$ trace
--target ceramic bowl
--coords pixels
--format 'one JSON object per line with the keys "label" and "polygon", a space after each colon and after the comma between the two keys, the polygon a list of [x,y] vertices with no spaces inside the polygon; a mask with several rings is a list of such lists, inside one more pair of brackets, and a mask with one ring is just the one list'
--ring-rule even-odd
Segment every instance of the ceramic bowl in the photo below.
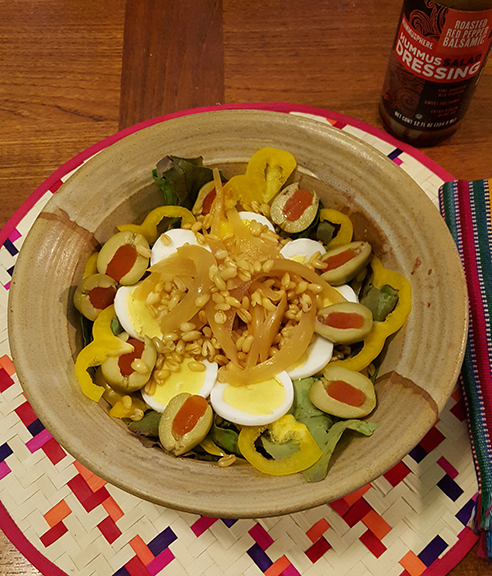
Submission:
{"label": "ceramic bowl", "polygon": [[[464,352],[467,324],[467,297],[463,273],[454,243],[436,208],[416,183],[392,161],[354,137],[309,118],[264,111],[230,111],[220,110],[171,119],[132,133],[97,154],[71,176],[46,205],[26,239],[17,262],[10,292],[9,313],[9,334],[15,366],[27,399],[51,434],[74,457],[93,472],[122,489],[160,505],[210,516],[240,518],[281,515],[313,507],[339,498],[362,487],[398,463],[432,427],[456,383]],[[387,344],[376,388],[378,404],[369,421],[382,424],[369,439],[348,431],[335,453],[326,480],[308,485],[301,474],[281,477],[263,475],[247,464],[223,469],[212,464],[173,457],[156,448],[147,448],[118,421],[109,418],[104,402],[96,403],[83,396],[74,372],[74,360],[81,347],[79,321],[71,299],[82,275],[85,262],[97,245],[108,239],[117,224],[142,221],[145,214],[162,202],[150,173],[159,159],[168,154],[186,157],[203,156],[205,164],[222,168],[227,177],[242,171],[255,150],[267,145],[292,151],[307,187],[315,188],[326,206],[347,210],[354,220],[358,238],[368,239],[385,266],[406,275],[412,286],[412,311],[406,324]]]}

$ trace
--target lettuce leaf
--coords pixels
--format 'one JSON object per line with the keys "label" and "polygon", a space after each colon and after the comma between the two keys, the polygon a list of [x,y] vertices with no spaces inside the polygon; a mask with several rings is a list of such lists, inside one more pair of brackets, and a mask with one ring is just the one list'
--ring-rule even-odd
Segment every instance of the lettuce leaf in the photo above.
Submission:
{"label": "lettuce leaf", "polygon": [[213,170],[203,166],[203,159],[201,156],[196,158],[182,158],[175,156],[169,155],[159,161],[152,173],[154,180],[162,192],[164,197],[164,203],[167,205],[183,206],[191,210],[196,200],[198,193],[202,186],[213,179]]}

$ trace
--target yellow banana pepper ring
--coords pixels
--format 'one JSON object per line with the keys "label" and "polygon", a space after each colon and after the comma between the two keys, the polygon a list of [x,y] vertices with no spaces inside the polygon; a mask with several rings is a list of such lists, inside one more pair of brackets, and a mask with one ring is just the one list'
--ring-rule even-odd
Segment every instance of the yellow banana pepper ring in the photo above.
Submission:
{"label": "yellow banana pepper ring", "polygon": [[117,227],[119,231],[129,231],[143,235],[150,244],[154,243],[158,237],[157,227],[163,218],[181,218],[181,227],[187,226],[191,226],[197,221],[190,210],[180,206],[162,206],[156,208],[149,213],[141,225],[129,224],[121,225]]}
{"label": "yellow banana pepper ring", "polygon": [[114,306],[112,305],[102,311],[94,322],[93,329],[93,341],[81,350],[77,357],[75,364],[75,372],[80,384],[83,393],[91,399],[97,402],[101,397],[105,390],[104,388],[95,384],[87,371],[89,367],[99,366],[103,362],[110,356],[117,356],[134,351],[132,346],[114,335],[111,329],[111,323],[115,315]]}
{"label": "yellow banana pepper ring", "polygon": [[352,241],[353,233],[353,226],[352,222],[348,216],[334,209],[322,209],[320,212],[320,221],[327,221],[334,224],[341,225],[335,237],[331,240],[327,246],[327,250],[340,246],[348,244]]}
{"label": "yellow banana pepper ring", "polygon": [[[289,475],[305,470],[317,462],[321,457],[323,453],[305,425],[297,421],[292,414],[287,414],[267,426],[243,427],[238,438],[238,446],[245,459],[253,466],[263,473],[273,475]],[[291,455],[279,460],[270,460],[266,458],[256,450],[255,441],[266,429],[269,429],[272,440],[276,442],[281,443],[292,440],[299,445],[299,449]]]}
{"label": "yellow banana pepper ring", "polygon": [[83,275],[83,278],[85,278],[92,275],[97,273],[97,262],[98,252],[94,252],[89,258],[86,264]]}
{"label": "yellow banana pepper ring", "polygon": [[373,256],[371,262],[371,266],[373,273],[373,285],[380,290],[383,286],[388,285],[398,291],[398,301],[395,308],[386,318],[383,322],[374,321],[372,330],[363,341],[363,346],[359,353],[352,357],[344,360],[338,360],[330,364],[330,366],[341,366],[354,371],[361,371],[366,367],[379,355],[383,348],[387,338],[401,328],[405,322],[411,310],[411,289],[409,281],[403,276],[396,272],[384,268],[378,257]]}
{"label": "yellow banana pepper ring", "polygon": [[231,192],[236,201],[240,200],[249,205],[254,201],[260,203],[269,203],[281,188],[295,169],[297,165],[295,158],[290,152],[270,147],[264,147],[257,151],[251,158],[248,163],[245,174],[232,177],[223,188],[226,198]]}

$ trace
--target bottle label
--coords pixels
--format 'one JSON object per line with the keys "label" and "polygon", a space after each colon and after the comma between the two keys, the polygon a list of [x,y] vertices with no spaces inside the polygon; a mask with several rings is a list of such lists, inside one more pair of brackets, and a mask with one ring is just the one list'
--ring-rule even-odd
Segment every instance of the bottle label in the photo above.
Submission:
{"label": "bottle label", "polygon": [[445,128],[458,122],[465,113],[484,64],[492,41],[492,9],[483,11],[460,11],[448,8],[428,0],[405,0],[383,90],[383,103],[387,113],[398,122],[412,129],[430,131]]}

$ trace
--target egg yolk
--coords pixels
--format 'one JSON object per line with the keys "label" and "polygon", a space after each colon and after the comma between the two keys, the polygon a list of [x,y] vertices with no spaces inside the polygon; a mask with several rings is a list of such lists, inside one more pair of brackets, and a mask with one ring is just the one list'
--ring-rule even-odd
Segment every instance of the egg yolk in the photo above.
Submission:
{"label": "egg yolk", "polygon": [[137,298],[135,295],[135,289],[127,296],[127,309],[131,324],[136,332],[142,336],[146,335],[150,338],[159,337],[163,337],[159,325],[153,316],[149,312],[144,299]]}
{"label": "egg yolk", "polygon": [[161,405],[166,406],[172,398],[178,394],[185,392],[189,393],[193,395],[198,395],[202,389],[205,381],[206,372],[194,372],[189,369],[186,361],[180,364],[179,370],[173,373],[166,379],[164,384],[156,387],[156,390],[152,398]]}
{"label": "egg yolk", "polygon": [[286,392],[284,386],[275,377],[268,380],[250,385],[244,386],[235,386],[227,385],[224,390],[223,395],[224,402],[230,406],[244,413],[252,415],[261,415],[270,414],[282,406],[286,399]]}

